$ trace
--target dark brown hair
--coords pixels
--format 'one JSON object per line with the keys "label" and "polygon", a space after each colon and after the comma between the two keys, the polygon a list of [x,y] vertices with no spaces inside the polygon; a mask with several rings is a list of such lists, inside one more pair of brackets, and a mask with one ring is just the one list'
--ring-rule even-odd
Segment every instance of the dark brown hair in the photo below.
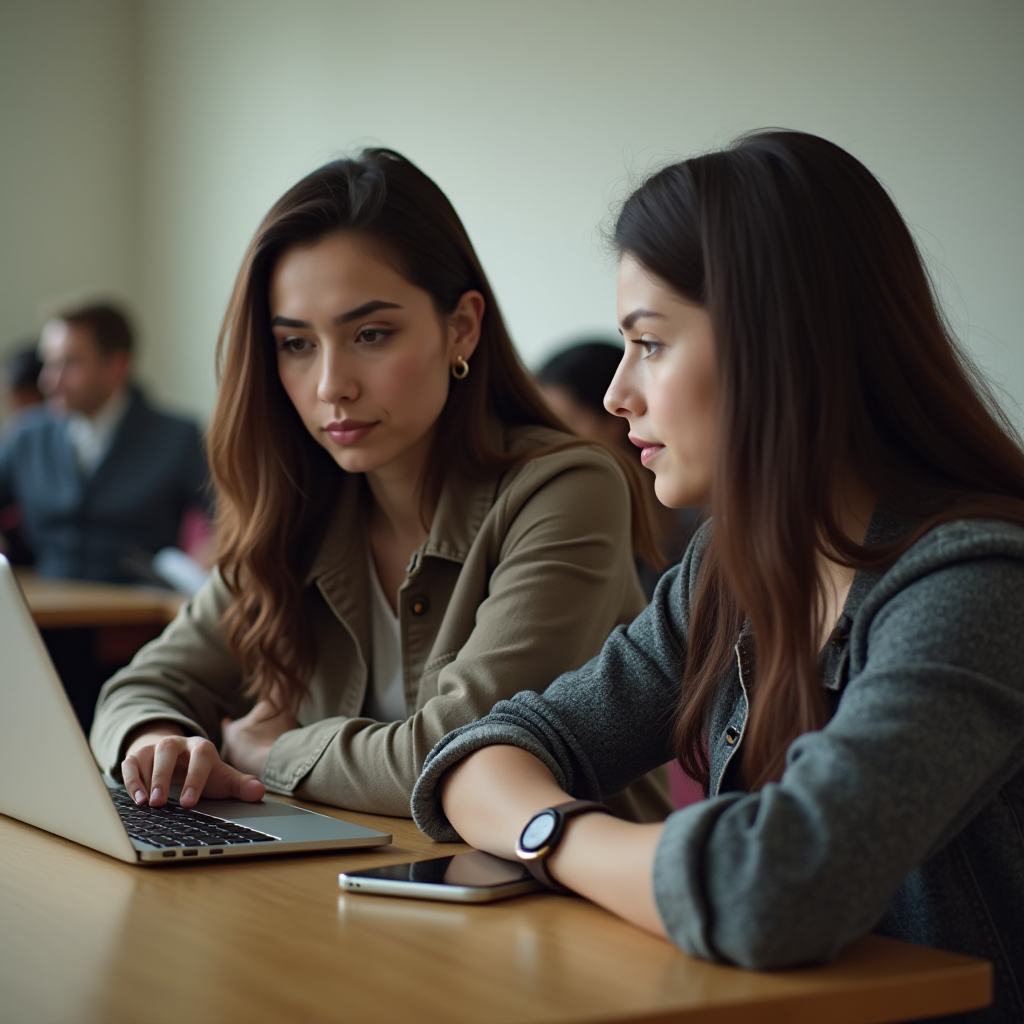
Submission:
{"label": "dark brown hair", "polygon": [[[1024,455],[1013,429],[943,319],[912,236],[883,185],[851,155],[824,139],[788,130],[745,135],[730,148],[672,165],[653,175],[626,201],[616,224],[615,243],[682,296],[708,309],[716,342],[720,405],[709,544],[697,580],[676,730],[677,755],[684,768],[708,788],[709,766],[703,735],[719,683],[728,670],[738,632],[747,618],[755,636],[757,667],[742,765],[745,784],[753,790],[782,775],[787,747],[799,734],[822,727],[827,716],[816,668],[816,639],[823,624],[824,592],[817,565],[820,555],[856,569],[888,566],[933,526],[954,518],[985,516],[1024,522]],[[838,526],[835,503],[842,480],[852,473],[869,488],[883,508],[917,522],[898,544],[866,549],[850,541]]]}
{"label": "dark brown hair", "polygon": [[[612,416],[604,407],[604,397],[614,377],[622,358],[622,345],[603,339],[581,339],[554,354],[537,370],[536,379],[540,384],[562,388],[582,407],[602,419]],[[626,426],[622,420],[617,421],[626,444]]]}
{"label": "dark brown hair", "polygon": [[[367,149],[355,159],[337,160],[315,171],[289,190],[266,215],[247,251],[235,285],[218,343],[219,393],[209,433],[209,465],[218,490],[219,565],[234,599],[223,622],[228,646],[239,659],[250,692],[266,697],[277,687],[288,701],[297,702],[317,658],[314,639],[301,608],[303,578],[334,505],[343,472],[307,431],[279,381],[269,308],[269,288],[274,267],[284,252],[341,232],[361,239],[409,281],[429,294],[440,317],[451,315],[466,291],[480,291],[487,305],[469,376],[450,388],[424,474],[422,492],[425,517],[434,506],[449,473],[473,480],[509,470],[523,458],[493,448],[485,422],[492,416],[507,426],[537,424],[563,430],[517,357],[494,296],[463,225],[440,188],[412,163],[389,149]],[[626,465],[631,483],[635,547],[644,555],[656,549],[636,468]]]}
{"label": "dark brown hair", "polygon": [[115,306],[105,303],[91,303],[57,310],[52,317],[70,325],[82,327],[88,330],[102,355],[109,356],[116,352],[131,353],[133,346],[133,333],[126,315]]}

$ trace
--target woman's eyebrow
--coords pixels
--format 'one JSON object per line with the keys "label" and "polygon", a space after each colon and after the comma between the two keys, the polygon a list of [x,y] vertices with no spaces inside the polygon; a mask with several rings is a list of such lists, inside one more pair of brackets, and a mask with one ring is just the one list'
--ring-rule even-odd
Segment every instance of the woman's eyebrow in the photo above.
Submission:
{"label": "woman's eyebrow", "polygon": [[[398,304],[381,300],[371,300],[356,308],[333,317],[333,324],[338,325],[344,324],[382,309],[399,309],[404,308]],[[300,329],[308,329],[313,326],[308,322],[281,316],[274,316],[270,322],[270,327],[286,327]]]}
{"label": "woman's eyebrow", "polygon": [[628,330],[633,327],[637,320],[643,318],[658,318],[663,319],[665,318],[663,314],[644,308],[638,308],[622,319],[621,326],[624,330]]}
{"label": "woman's eyebrow", "polygon": [[340,325],[367,315],[382,309],[399,309],[403,308],[398,304],[381,300],[372,300],[356,308],[345,313],[337,315],[334,319],[334,324]]}

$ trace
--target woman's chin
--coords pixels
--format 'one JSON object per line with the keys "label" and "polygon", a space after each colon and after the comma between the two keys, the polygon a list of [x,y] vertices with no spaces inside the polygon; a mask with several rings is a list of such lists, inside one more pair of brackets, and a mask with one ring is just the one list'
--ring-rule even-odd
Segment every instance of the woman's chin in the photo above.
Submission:
{"label": "woman's chin", "polygon": [[690,483],[670,479],[666,473],[656,476],[654,491],[659,503],[666,507],[675,509],[705,507],[709,502],[708,494],[710,489]]}
{"label": "woman's chin", "polygon": [[339,468],[346,472],[354,474],[372,472],[382,466],[384,460],[375,457],[370,453],[351,450],[332,450],[328,449]]}

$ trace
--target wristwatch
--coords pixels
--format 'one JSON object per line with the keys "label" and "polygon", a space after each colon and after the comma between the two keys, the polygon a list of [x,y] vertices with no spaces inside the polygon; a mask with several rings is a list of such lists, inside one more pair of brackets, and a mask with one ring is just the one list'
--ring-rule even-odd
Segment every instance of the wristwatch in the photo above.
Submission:
{"label": "wristwatch", "polygon": [[554,892],[571,895],[571,891],[554,880],[546,868],[546,860],[557,848],[563,836],[566,823],[572,817],[589,812],[612,813],[603,804],[588,800],[575,800],[544,809],[532,817],[523,830],[516,845],[516,855],[534,877]]}

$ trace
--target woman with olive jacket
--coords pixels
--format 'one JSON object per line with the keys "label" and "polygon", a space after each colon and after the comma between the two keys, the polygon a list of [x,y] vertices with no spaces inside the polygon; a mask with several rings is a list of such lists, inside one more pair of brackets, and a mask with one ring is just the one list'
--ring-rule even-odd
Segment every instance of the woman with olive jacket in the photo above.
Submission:
{"label": "woman with olive jacket", "polygon": [[[267,790],[357,810],[407,816],[411,791],[429,750],[446,732],[486,715],[494,703],[586,663],[614,627],[631,621],[645,605],[634,568],[634,551],[652,543],[635,471],[601,446],[574,441],[552,417],[517,360],[480,265],[456,214],[435,184],[401,156],[380,149],[323,167],[290,190],[268,215],[249,250],[226,318],[221,390],[210,434],[210,464],[218,490],[220,557],[210,580],[161,636],[104,686],[90,740],[101,767],[121,776],[137,803],[164,804],[172,779],[182,782],[181,804],[192,807],[200,795],[258,800]],[[634,821],[662,820],[671,809],[664,770],[657,770],[619,796],[616,808]]]}

